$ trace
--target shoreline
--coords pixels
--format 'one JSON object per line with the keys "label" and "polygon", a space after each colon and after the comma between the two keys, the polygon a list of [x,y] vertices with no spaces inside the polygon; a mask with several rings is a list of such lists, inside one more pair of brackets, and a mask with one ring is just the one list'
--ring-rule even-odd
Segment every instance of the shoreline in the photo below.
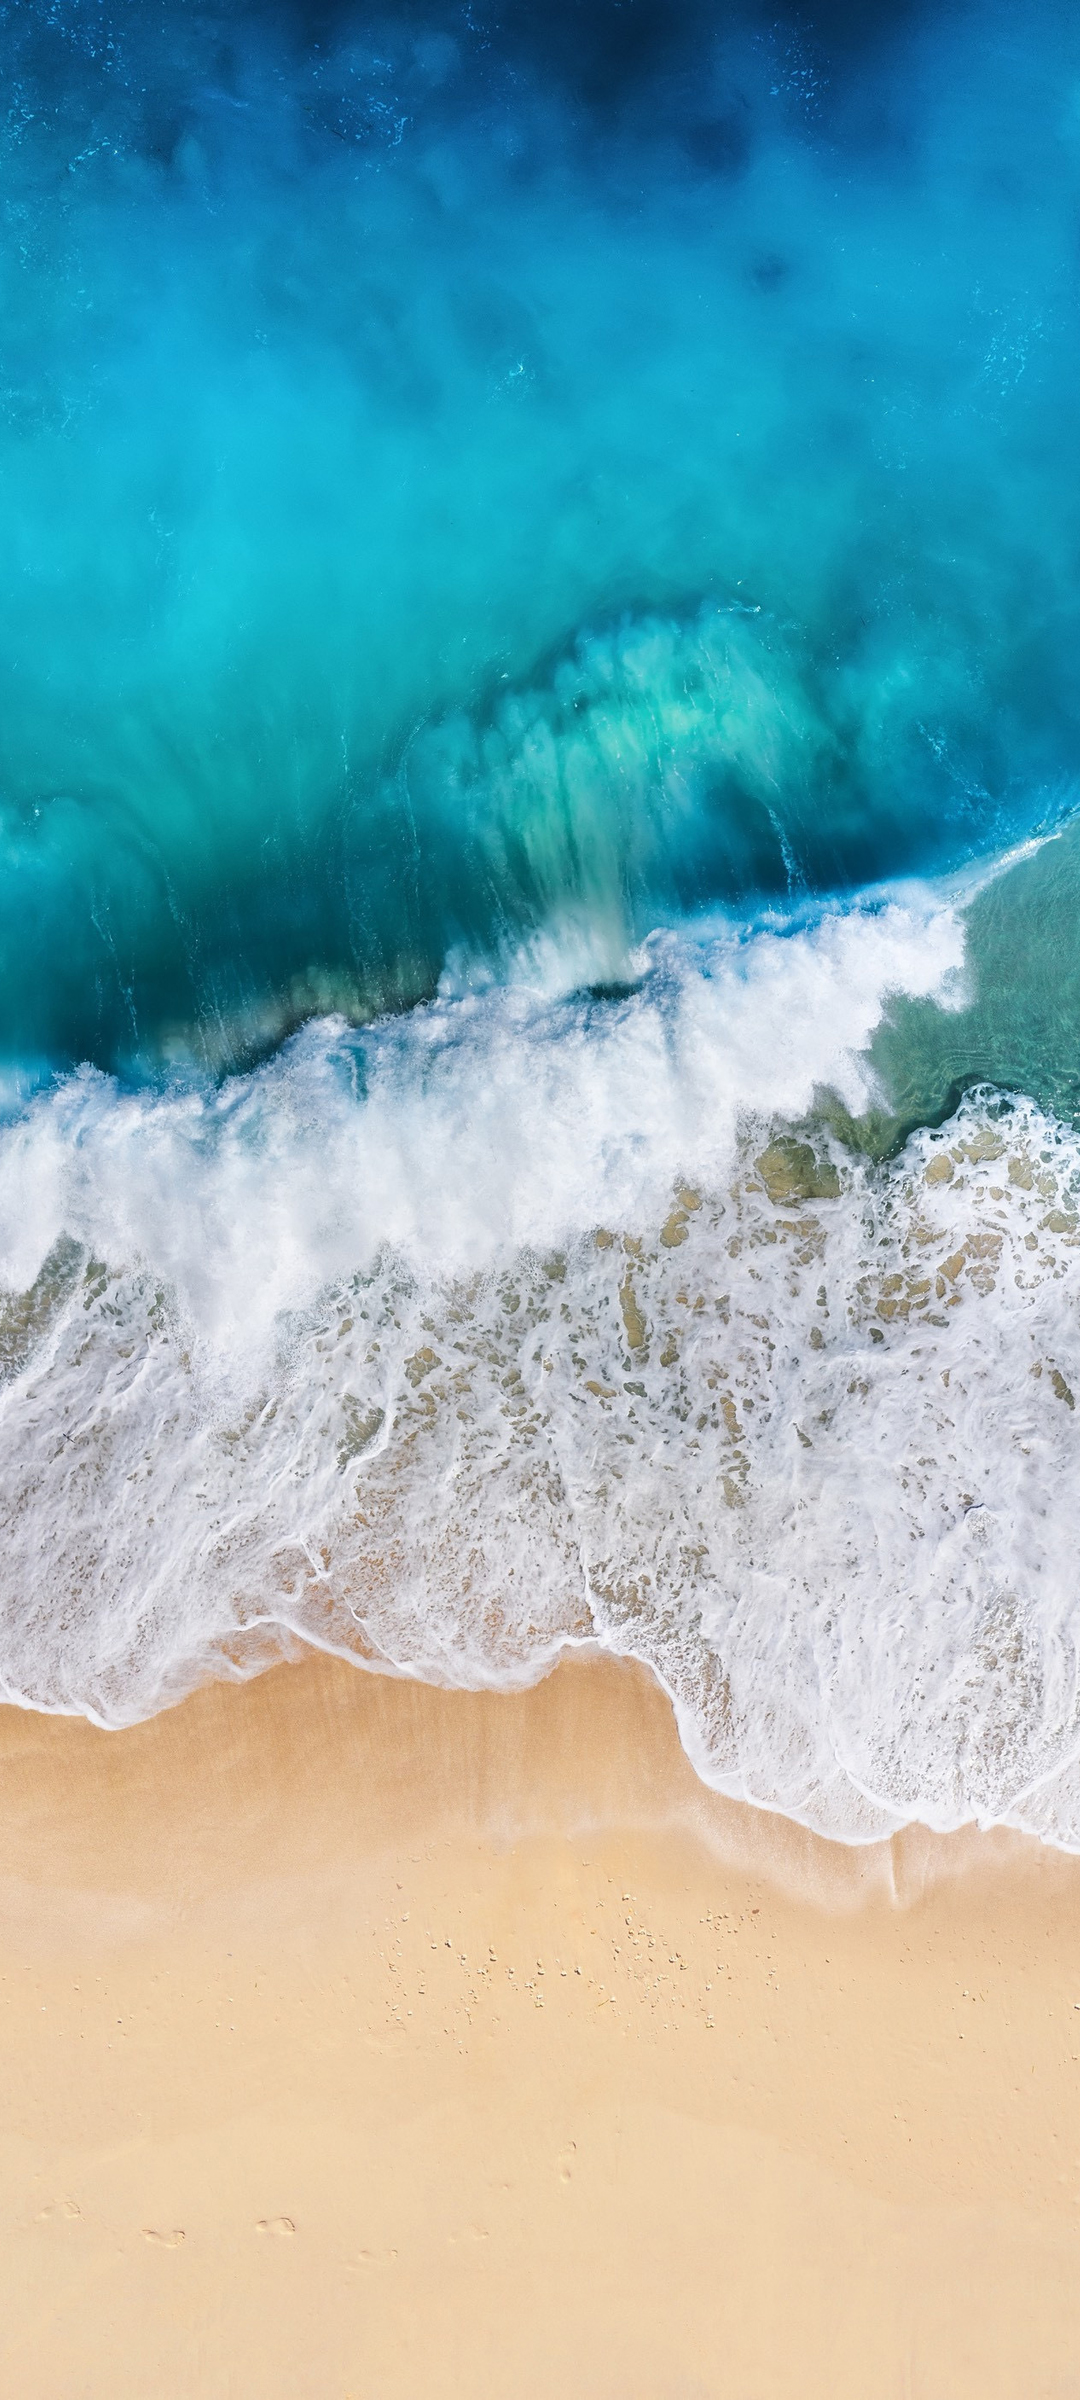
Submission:
{"label": "shoreline", "polygon": [[[16,1801],[24,1780],[73,1770],[116,1831],[135,1835],[134,1793],[152,1793],[154,1806],[189,1811],[191,1792],[169,1790],[168,1774],[188,1759],[207,1757],[234,1786],[238,1831],[265,1779],[285,1770],[310,1782],[304,1740],[317,1728],[340,1768],[375,1767],[365,1794],[364,1848],[402,1835],[401,1809],[436,1810],[447,1825],[509,1840],[557,1825],[566,1834],[594,1825],[690,1830],[722,1862],[762,1876],[793,1898],[841,1910],[886,1893],[900,1906],[939,1883],[1045,1859],[1080,1868],[1080,1852],[1009,1824],[968,1822],[943,1832],[916,1818],[884,1836],[860,1838],[822,1832],[780,1807],[719,1791],[703,1779],[679,1733],[675,1703],[647,1662],[588,1643],[569,1645],[533,1683],[499,1688],[433,1684],[359,1655],[351,1659],[294,1635],[295,1652],[236,1675],[211,1676],[179,1699],[126,1726],[104,1726],[78,1712],[50,1711],[0,1700],[0,1784]],[[84,1867],[102,1843],[99,1829],[73,1822],[55,1829],[57,1843]],[[404,1761],[397,1789],[387,1781],[386,1760]],[[586,1756],[586,1728],[601,1735]],[[120,1845],[125,1872],[136,1861]],[[321,1809],[331,1797],[320,1785]]]}
{"label": "shoreline", "polygon": [[0,1777],[6,1836],[0,1884],[5,2103],[0,2121],[0,2241],[10,2302],[0,2356],[22,2397],[343,2400],[550,2400],[731,2400],[734,2394],[898,2400],[1059,2400],[1080,2357],[1080,1861],[1019,1834],[908,1830],[884,1844],[849,1849],[702,1787],[679,1743],[669,1702],[643,1669],[602,1658],[570,1659],[522,1694],[461,1693],[375,1676],[316,1653],[241,1685],[217,1684],[126,1732],[0,1709]]}

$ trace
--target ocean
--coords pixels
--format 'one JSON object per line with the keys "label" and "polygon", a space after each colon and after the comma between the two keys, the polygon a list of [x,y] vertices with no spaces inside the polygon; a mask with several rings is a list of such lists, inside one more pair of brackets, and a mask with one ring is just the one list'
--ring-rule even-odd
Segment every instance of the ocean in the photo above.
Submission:
{"label": "ocean", "polygon": [[1080,475],[1080,24],[1066,5],[774,9],[653,0],[390,6],[28,0],[0,15],[3,326],[0,443],[0,1694],[20,1705],[128,1725],[214,1676],[247,1676],[312,1641],[371,1670],[466,1686],[519,1687],[582,1644],[643,1660],[671,1693],[684,1746],[704,1779],[845,1841],[977,1819],[1080,1848],[1080,1583],[1072,1518],[1080,1461]]}

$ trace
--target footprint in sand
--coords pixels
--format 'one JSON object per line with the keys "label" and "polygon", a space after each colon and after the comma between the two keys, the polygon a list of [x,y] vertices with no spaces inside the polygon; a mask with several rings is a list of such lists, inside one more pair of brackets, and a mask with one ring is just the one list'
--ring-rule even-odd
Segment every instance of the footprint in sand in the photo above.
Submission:
{"label": "footprint in sand", "polygon": [[142,2230],[144,2239],[153,2245],[173,2249],[178,2248],[186,2239],[185,2229],[177,2228],[162,2230],[144,2227]]}
{"label": "footprint in sand", "polygon": [[294,2220],[287,2216],[283,2215],[257,2221],[256,2230],[261,2234],[267,2234],[282,2237],[292,2236],[296,2229]]}
{"label": "footprint in sand", "polygon": [[38,2212],[37,2222],[56,2222],[78,2220],[81,2216],[80,2207],[73,2200],[67,2198],[50,2202]]}

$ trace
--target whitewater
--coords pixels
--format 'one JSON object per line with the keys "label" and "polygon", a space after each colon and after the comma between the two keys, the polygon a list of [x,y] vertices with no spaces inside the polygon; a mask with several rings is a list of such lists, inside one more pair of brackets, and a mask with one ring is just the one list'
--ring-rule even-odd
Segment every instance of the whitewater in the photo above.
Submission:
{"label": "whitewater", "polygon": [[1080,1144],[1028,1101],[975,1092],[940,1133],[917,1133],[886,1163],[851,1155],[820,1112],[798,1133],[775,1130],[829,1087],[839,1114],[869,1100],[868,1036],[896,983],[962,1004],[963,928],[955,910],[878,902],[805,928],[650,945],[635,992],[612,1004],[492,986],[355,1034],[340,1019],[313,1023],[263,1070],[213,1091],[126,1097],[93,1073],[44,1096],[0,1138],[0,1239],[19,1293],[2,1319],[5,1597],[2,1632],[7,1697],[123,1724],[174,1699],[209,1672],[250,1672],[303,1637],[370,1665],[454,1683],[515,1686],[546,1669],[566,1645],[591,1641],[647,1661],[674,1696],[685,1743],[706,1779],[849,1839],[875,1836],[915,1815],[944,1827],[976,1814],[1076,1840],[1080,1742],[1072,1520],[1079,1362]]}

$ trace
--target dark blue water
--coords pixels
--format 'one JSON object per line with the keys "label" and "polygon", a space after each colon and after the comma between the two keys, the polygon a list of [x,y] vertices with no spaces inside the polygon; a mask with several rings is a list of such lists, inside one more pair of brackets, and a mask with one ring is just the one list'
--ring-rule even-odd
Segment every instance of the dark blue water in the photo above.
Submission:
{"label": "dark blue water", "polygon": [[589,978],[618,983],[642,934],[716,906],[736,916],[973,859],[1072,808],[1077,780],[1080,513],[1076,451],[1080,33],[1068,8],[766,12],[634,4],[545,10],[166,8],[31,3],[3,14],[3,358],[0,453],[0,1053],[20,1079],[88,1060],[139,1078],[172,1059],[241,1064],[312,1013],[335,1007],[358,1020],[431,994],[449,960],[501,972],[529,941],[573,927]]}

